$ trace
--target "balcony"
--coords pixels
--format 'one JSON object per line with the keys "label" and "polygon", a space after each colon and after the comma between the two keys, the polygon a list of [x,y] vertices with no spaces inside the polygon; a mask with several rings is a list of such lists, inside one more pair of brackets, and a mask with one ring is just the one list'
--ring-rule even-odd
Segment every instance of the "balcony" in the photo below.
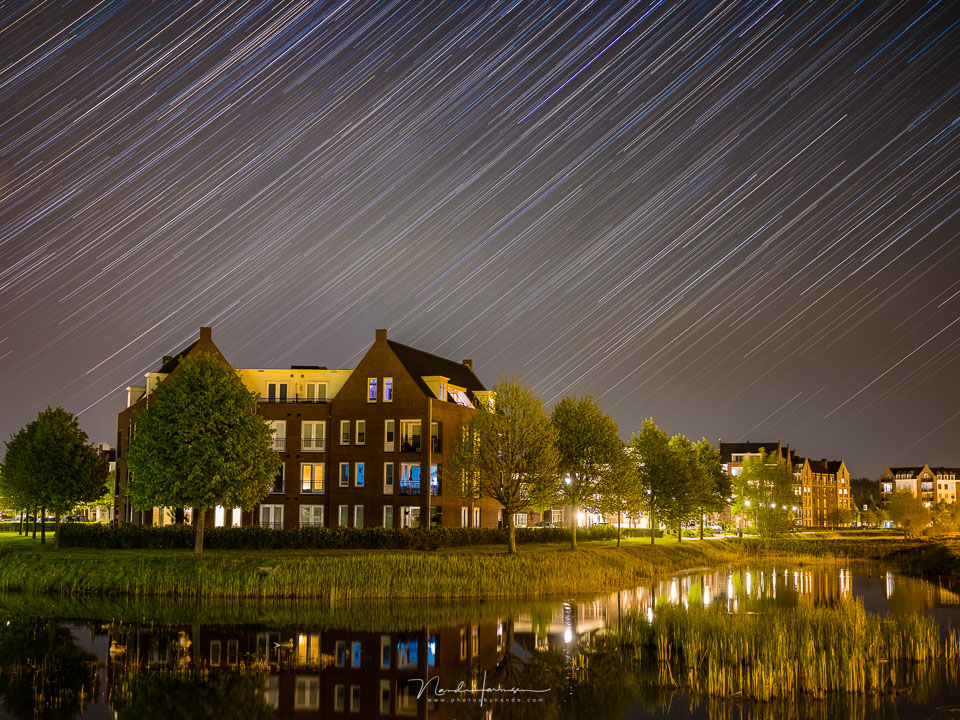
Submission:
{"label": "balcony", "polygon": [[399,484],[399,495],[421,495],[421,486],[420,482],[404,481],[401,480]]}
{"label": "balcony", "polygon": [[260,527],[277,530],[281,530],[284,529],[283,521],[266,522],[262,521],[260,523]]}
{"label": "balcony", "polygon": [[328,404],[332,401],[328,399],[317,399],[302,397],[298,395],[285,395],[281,394],[274,396],[261,396],[258,402],[268,404]]}
{"label": "balcony", "polygon": [[430,486],[430,496],[437,496],[441,495],[441,487],[439,479],[431,479]]}
{"label": "balcony", "polygon": [[431,451],[434,453],[442,453],[442,447],[441,438],[437,436],[431,436]]}
{"label": "balcony", "polygon": [[282,452],[286,450],[286,438],[280,437],[274,437],[271,442],[271,446],[273,450]]}
{"label": "balcony", "polygon": [[325,438],[301,438],[301,450],[305,452],[321,452],[325,451]]}
{"label": "balcony", "polygon": [[400,445],[400,452],[405,453],[421,453],[421,444],[419,438],[414,438],[412,439],[402,439]]}

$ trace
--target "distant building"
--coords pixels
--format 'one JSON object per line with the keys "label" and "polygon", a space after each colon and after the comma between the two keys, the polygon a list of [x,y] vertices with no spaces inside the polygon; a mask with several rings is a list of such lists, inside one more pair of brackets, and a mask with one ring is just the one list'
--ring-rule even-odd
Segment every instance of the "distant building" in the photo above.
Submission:
{"label": "distant building", "polygon": [[926,464],[922,466],[898,467],[886,467],[878,480],[881,501],[886,502],[894,492],[905,490],[910,491],[928,507],[932,504],[941,500],[950,503],[956,502],[958,486],[957,480],[960,475],[960,468],[940,467],[932,467]]}
{"label": "distant building", "polygon": [[[318,525],[352,527],[497,527],[501,520],[501,507],[492,500],[473,501],[462,498],[455,480],[444,474],[463,425],[482,403],[489,403],[493,397],[475,373],[471,359],[455,362],[388,339],[386,330],[377,330],[374,343],[353,370],[297,365],[287,369],[239,369],[240,376],[247,388],[260,394],[258,411],[275,429],[273,444],[283,463],[271,493],[251,512],[219,507],[209,511],[208,526],[257,525],[278,528]],[[144,408],[158,383],[175,371],[180,358],[204,352],[227,362],[212,340],[211,328],[201,328],[199,339],[173,357],[165,355],[158,370],[146,374],[144,386],[127,388],[127,406],[118,416],[116,509],[119,520],[144,525],[165,525],[174,522],[176,509],[135,510],[126,498],[125,487],[131,481],[125,460],[137,413]],[[528,511],[517,515],[521,525],[540,521],[540,514]]]}

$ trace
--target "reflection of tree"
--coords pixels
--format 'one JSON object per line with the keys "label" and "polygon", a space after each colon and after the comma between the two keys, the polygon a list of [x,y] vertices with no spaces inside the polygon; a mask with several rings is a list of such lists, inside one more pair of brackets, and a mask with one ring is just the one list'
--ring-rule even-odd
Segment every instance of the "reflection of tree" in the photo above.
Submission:
{"label": "reflection of tree", "polygon": [[891,609],[898,614],[906,614],[928,610],[937,605],[933,587],[926,582],[900,576],[895,579],[892,591],[888,597],[888,602]]}
{"label": "reflection of tree", "polygon": [[119,711],[118,720],[166,720],[171,718],[204,720],[215,717],[222,720],[266,720],[275,718],[275,712],[267,703],[264,697],[262,675],[232,671],[223,672],[182,674],[158,673],[139,675],[130,684],[130,702]]}
{"label": "reflection of tree", "polygon": [[13,619],[8,625],[0,626],[0,692],[5,708],[16,718],[51,719],[76,717],[79,713],[85,700],[95,696],[96,690],[95,656],[85,651],[77,645],[68,629],[51,620],[44,625]]}

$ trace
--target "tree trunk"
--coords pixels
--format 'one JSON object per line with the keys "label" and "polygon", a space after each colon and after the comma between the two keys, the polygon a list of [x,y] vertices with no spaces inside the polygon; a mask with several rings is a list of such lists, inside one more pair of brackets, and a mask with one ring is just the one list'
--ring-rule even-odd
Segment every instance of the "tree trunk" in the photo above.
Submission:
{"label": "tree trunk", "polygon": [[45,544],[46,540],[45,525],[45,507],[41,507],[39,516],[40,524],[41,538],[40,540],[41,544]]}
{"label": "tree trunk", "polygon": [[678,520],[677,530],[678,542],[678,543],[682,541],[682,521]]}
{"label": "tree trunk", "polygon": [[197,508],[194,513],[195,517],[195,526],[196,530],[195,537],[195,555],[199,556],[202,555],[203,549],[203,538],[205,519],[205,514],[206,508]]}
{"label": "tree trunk", "polygon": [[577,531],[577,505],[575,501],[571,501],[571,549],[577,549],[577,539],[576,535]]}
{"label": "tree trunk", "polygon": [[649,525],[651,541],[650,545],[654,545],[654,539],[655,515],[652,505],[650,511],[650,521]]}
{"label": "tree trunk", "polygon": [[33,526],[32,539],[36,541],[37,535],[37,523],[38,509],[34,507],[34,517]]}
{"label": "tree trunk", "polygon": [[505,512],[508,531],[508,554],[516,554],[515,522],[514,512]]}
{"label": "tree trunk", "polygon": [[20,512],[20,519],[18,535],[25,535],[25,514],[22,509]]}
{"label": "tree trunk", "polygon": [[60,511],[58,508],[55,512],[55,530],[54,549],[60,549],[60,536],[61,524]]}
{"label": "tree trunk", "polygon": [[620,548],[621,534],[621,524],[622,512],[618,509],[617,538],[617,547]]}
{"label": "tree trunk", "polygon": [[700,516],[700,528],[699,526],[700,534],[700,541],[704,540],[704,515],[703,510],[701,507]]}

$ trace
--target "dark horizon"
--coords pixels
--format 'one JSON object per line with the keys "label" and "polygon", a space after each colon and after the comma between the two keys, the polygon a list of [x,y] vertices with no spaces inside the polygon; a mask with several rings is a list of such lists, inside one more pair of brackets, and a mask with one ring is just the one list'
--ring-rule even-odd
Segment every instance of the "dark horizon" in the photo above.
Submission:
{"label": "dark horizon", "polygon": [[959,7],[955,4],[751,3],[467,4],[235,3],[182,7],[121,1],[29,4],[0,13],[0,359],[4,403],[0,431],[3,441],[49,404],[78,413],[92,441],[115,444],[117,413],[125,406],[125,389],[209,326],[226,358],[241,368],[308,364],[352,368],[383,326],[394,340],[454,359],[470,358],[484,383],[519,375],[550,405],[565,394],[594,394],[619,424],[624,440],[650,415],[667,431],[715,441],[783,441],[805,456],[846,460],[852,476],[876,478],[886,465],[960,465],[960,223]]}

